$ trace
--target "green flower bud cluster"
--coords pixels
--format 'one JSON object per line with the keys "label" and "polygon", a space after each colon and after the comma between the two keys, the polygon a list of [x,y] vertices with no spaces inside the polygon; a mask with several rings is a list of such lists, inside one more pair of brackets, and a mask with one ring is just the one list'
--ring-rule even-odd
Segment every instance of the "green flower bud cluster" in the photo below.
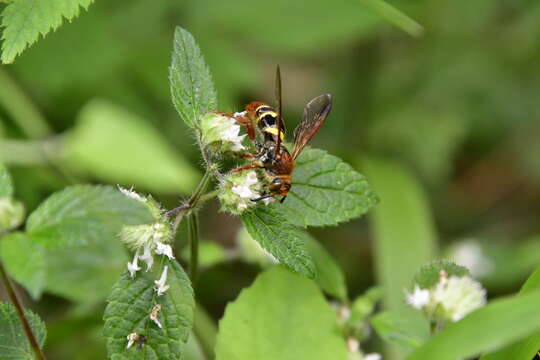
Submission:
{"label": "green flower bud cluster", "polygon": [[0,200],[0,233],[6,232],[10,230],[14,229],[21,225],[24,219],[25,212],[24,207],[22,203],[10,197],[2,197]]}

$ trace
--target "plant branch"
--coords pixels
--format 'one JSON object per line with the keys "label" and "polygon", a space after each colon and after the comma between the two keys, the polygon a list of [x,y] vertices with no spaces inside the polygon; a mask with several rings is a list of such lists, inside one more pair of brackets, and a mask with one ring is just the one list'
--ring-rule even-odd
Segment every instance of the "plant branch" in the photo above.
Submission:
{"label": "plant branch", "polygon": [[2,264],[0,262],[0,273],[9,297],[11,301],[15,307],[19,318],[22,324],[27,338],[38,360],[45,360],[45,356],[39,346],[28,321],[24,313],[22,306],[19,301],[15,292]]}
{"label": "plant branch", "polygon": [[30,99],[26,96],[22,90],[5,71],[0,69],[0,104],[11,116],[25,135],[30,138],[41,138],[50,135],[52,132],[47,122]]}
{"label": "plant branch", "polygon": [[198,258],[199,236],[199,232],[198,217],[197,213],[191,212],[188,217],[188,236],[190,247],[190,252],[189,273],[193,287],[195,287],[197,277],[198,265]]}

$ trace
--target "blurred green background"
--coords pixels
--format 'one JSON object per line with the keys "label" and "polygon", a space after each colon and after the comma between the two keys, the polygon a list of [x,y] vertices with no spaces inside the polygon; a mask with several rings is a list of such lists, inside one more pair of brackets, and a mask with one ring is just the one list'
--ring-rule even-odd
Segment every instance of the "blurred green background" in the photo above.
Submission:
{"label": "blurred green background", "polygon": [[[424,26],[424,35],[415,38],[388,23],[361,0],[248,2],[244,0],[153,1],[121,0],[112,2],[98,1],[79,17],[36,43],[10,65],[0,66],[0,160],[7,164],[16,185],[16,197],[24,202],[29,212],[51,193],[73,183],[102,183],[119,184],[153,194],[169,209],[194,188],[201,173],[201,161],[193,138],[177,115],[170,100],[168,74],[174,28],[177,24],[190,31],[198,42],[214,77],[221,111],[239,111],[251,100],[273,102],[275,65],[280,63],[283,79],[284,115],[289,130],[298,123],[304,105],[315,96],[328,91],[335,97],[332,113],[312,144],[342,158],[367,175],[382,199],[371,222],[363,218],[335,228],[315,229],[311,232],[332,254],[345,272],[352,298],[379,281],[388,285],[408,260],[407,270],[423,264],[406,254],[416,246],[426,251],[419,257],[450,256],[470,267],[487,288],[490,297],[515,292],[540,259],[540,3],[532,0],[493,1],[489,0],[394,1],[389,2]],[[49,329],[46,351],[52,359],[96,359],[105,357],[104,340],[100,337],[104,299],[122,266],[123,257],[94,262],[93,266],[121,265],[109,280],[98,281],[87,293],[76,290],[77,280],[45,295],[38,304],[21,290],[26,304],[41,314]],[[199,279],[197,299],[215,320],[221,318],[225,305],[256,277],[258,267],[233,259],[206,268]],[[217,212],[218,206],[212,202],[200,214],[203,239],[232,250],[241,227],[238,219]],[[81,278],[95,276],[90,268]],[[429,239],[418,244],[419,236]],[[393,290],[402,295],[402,287]]]}

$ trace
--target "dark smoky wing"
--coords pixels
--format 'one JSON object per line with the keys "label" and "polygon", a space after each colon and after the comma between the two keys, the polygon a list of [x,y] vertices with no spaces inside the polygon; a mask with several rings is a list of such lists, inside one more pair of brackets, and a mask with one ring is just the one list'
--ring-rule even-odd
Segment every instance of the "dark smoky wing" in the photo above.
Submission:
{"label": "dark smoky wing", "polygon": [[292,155],[293,159],[296,159],[306,145],[307,145],[323,124],[331,109],[332,103],[332,98],[330,94],[323,94],[311,100],[305,107],[302,121],[294,131],[294,147]]}

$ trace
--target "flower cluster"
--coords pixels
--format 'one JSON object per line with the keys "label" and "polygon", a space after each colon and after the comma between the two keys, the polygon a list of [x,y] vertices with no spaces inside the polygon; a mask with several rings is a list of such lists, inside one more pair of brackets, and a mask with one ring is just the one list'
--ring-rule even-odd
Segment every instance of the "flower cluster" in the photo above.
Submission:
{"label": "flower cluster", "polygon": [[[139,265],[139,260],[146,263],[146,271],[151,271],[154,261],[154,255],[163,255],[170,259],[174,259],[172,248],[169,243],[172,241],[172,226],[161,215],[161,211],[158,204],[152,199],[144,197],[131,190],[120,188],[121,192],[130,197],[145,204],[154,215],[156,221],[151,224],[125,226],[120,233],[120,238],[135,254],[131,262],[128,262],[127,268],[131,278],[135,277],[137,272],[142,269]],[[160,280],[156,281],[156,292],[161,296],[169,287],[166,285],[167,269],[166,265]]]}
{"label": "flower cluster", "polygon": [[222,205],[222,209],[230,212],[234,214],[239,215],[248,208],[257,204],[253,200],[260,197],[261,184],[254,170],[245,172],[231,173],[224,178],[221,184],[221,191],[218,196]]}
{"label": "flower cluster", "polygon": [[0,200],[0,233],[13,229],[17,227],[23,222],[24,218],[24,207],[22,203],[9,197],[2,197]]}
{"label": "flower cluster", "polygon": [[438,283],[428,288],[423,288],[417,284],[414,287],[413,291],[406,293],[406,302],[411,306],[422,311],[432,319],[455,322],[461,319],[474,310],[485,305],[486,301],[486,292],[482,285],[467,275],[463,276],[459,276],[453,275],[449,277],[445,270],[440,270]]}
{"label": "flower cluster", "polygon": [[217,152],[225,152],[230,151],[235,152],[246,149],[242,144],[242,142],[246,135],[239,135],[241,128],[233,117],[229,117],[223,114],[210,112],[204,115],[200,120],[201,136],[201,141],[204,146],[210,146]]}

